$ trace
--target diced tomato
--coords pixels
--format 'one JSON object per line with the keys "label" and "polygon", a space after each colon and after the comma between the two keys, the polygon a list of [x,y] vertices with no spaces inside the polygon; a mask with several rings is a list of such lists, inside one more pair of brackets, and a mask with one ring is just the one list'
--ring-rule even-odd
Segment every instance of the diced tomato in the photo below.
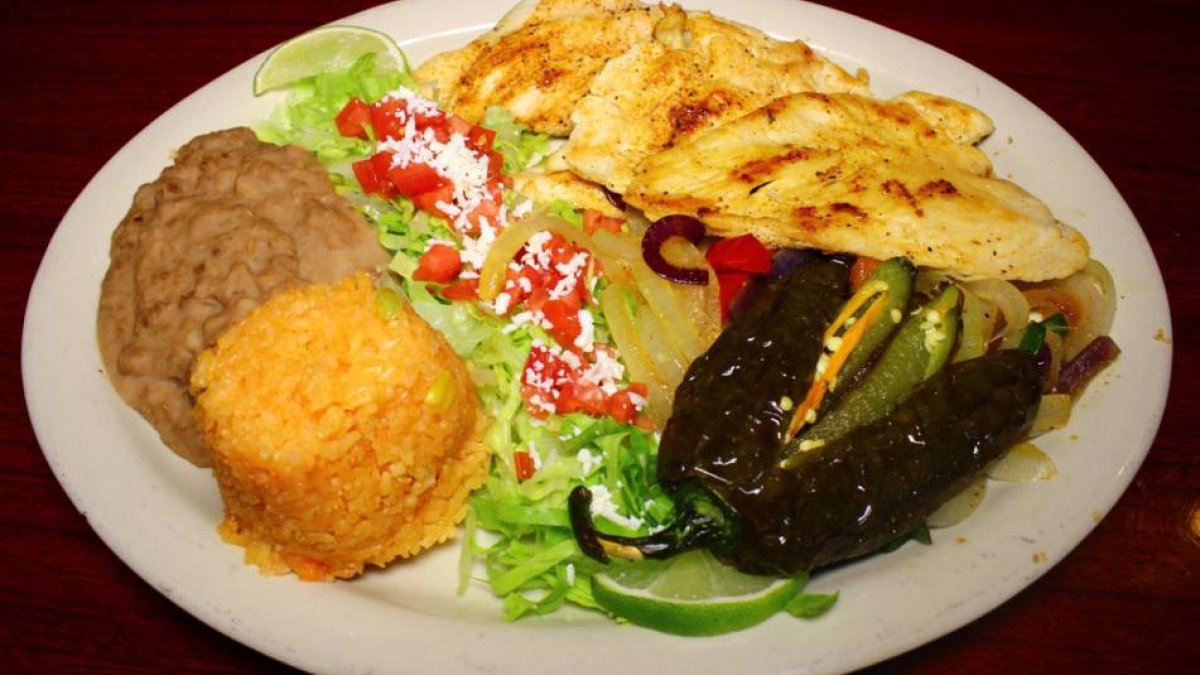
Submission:
{"label": "diced tomato", "polygon": [[571,369],[561,357],[557,356],[543,345],[535,344],[532,348],[522,371],[521,382],[521,394],[526,408],[534,418],[544,419],[558,410],[557,403],[561,387],[573,377]]}
{"label": "diced tomato", "polygon": [[[644,398],[648,390],[645,384],[635,383],[613,395],[606,394],[600,384],[585,376],[587,366],[585,357],[568,354],[557,348],[550,348],[536,343],[531,350],[522,373],[522,397],[530,413],[541,420],[552,413],[563,414],[578,412],[598,417],[608,415],[624,423],[635,423],[638,417],[637,402],[639,397]],[[597,352],[608,348],[598,345]]]}
{"label": "diced tomato", "polygon": [[453,185],[448,183],[439,188],[412,195],[410,197],[417,208],[427,212],[449,220],[451,219],[450,215],[443,212],[438,205],[440,203],[449,204],[453,202]]}
{"label": "diced tomato", "polygon": [[488,180],[503,184],[507,187],[512,186],[504,182],[506,181],[512,182],[510,178],[502,175],[504,160],[503,156],[497,151],[489,149],[484,149],[480,151],[488,157]]}
{"label": "diced tomato", "polygon": [[423,127],[432,130],[435,139],[439,142],[444,144],[449,142],[452,135],[451,129],[446,124],[436,124]]}
{"label": "diced tomato", "polygon": [[572,245],[564,236],[557,234],[553,234],[543,247],[550,255],[550,265],[555,268],[559,265],[567,265],[582,249]]}
{"label": "diced tomato", "polygon": [[453,247],[443,244],[435,244],[423,253],[418,261],[418,267],[413,276],[414,280],[441,283],[447,283],[458,276],[462,268],[461,258],[458,251]]}
{"label": "diced tomato", "polygon": [[562,298],[546,300],[541,309],[542,313],[551,326],[549,331],[556,341],[565,348],[574,351],[579,351],[574,343],[581,333],[581,325],[579,315],[580,306],[578,295],[571,294]]}
{"label": "diced tomato", "polygon": [[369,159],[372,164],[375,173],[383,185],[394,194],[395,190],[394,186],[391,181],[386,179],[391,168],[393,158],[393,154],[389,152],[378,152]]}
{"label": "diced tomato", "polygon": [[372,126],[378,139],[398,139],[404,137],[405,127],[405,121],[407,117],[407,105],[403,100],[395,99],[384,99],[372,105],[370,109]]}
{"label": "diced tomato", "polygon": [[496,135],[496,131],[475,125],[465,134],[468,138],[468,143],[477,150],[486,151],[490,151],[494,149],[494,142]]}
{"label": "diced tomato", "polygon": [[357,98],[351,98],[335,118],[336,125],[340,134],[347,137],[368,138],[366,126],[371,123],[371,108],[364,102]]}
{"label": "diced tomato", "polygon": [[479,280],[476,277],[471,279],[459,279],[441,288],[439,292],[442,297],[452,301],[461,301],[474,300],[478,299]]}
{"label": "diced tomato", "polygon": [[617,392],[609,401],[607,411],[608,415],[617,421],[623,423],[628,424],[632,423],[636,416],[637,412],[637,407],[633,402],[627,391]]}
{"label": "diced tomato", "polygon": [[608,400],[602,389],[598,385],[583,380],[576,376],[576,378],[564,384],[560,390],[557,402],[557,412],[564,414],[579,412],[594,416],[600,416],[606,414],[608,410]]}
{"label": "diced tomato", "polygon": [[717,275],[719,287],[719,294],[722,323],[728,322],[730,307],[740,291],[749,283],[752,275],[740,272],[719,272]]}
{"label": "diced tomato", "polygon": [[393,198],[396,194],[391,182],[384,179],[382,174],[377,170],[377,162],[372,158],[357,161],[352,164],[352,169],[365,194],[377,194],[387,199]]}
{"label": "diced tomato", "polygon": [[466,137],[469,143],[471,131],[474,125],[462,118],[456,115],[449,115],[446,119],[446,125],[450,131]]}
{"label": "diced tomato", "polygon": [[467,219],[468,223],[477,231],[482,219],[486,218],[491,225],[495,226],[499,221],[499,217],[501,198],[497,192],[495,193],[489,193],[488,198],[482,200],[479,204],[469,215]]}
{"label": "diced tomato", "polygon": [[646,384],[642,383],[631,383],[629,387],[613,395],[609,400],[607,414],[620,422],[627,424],[633,423],[637,417],[638,409],[636,399],[644,400],[648,391]]}
{"label": "diced tomato", "polygon": [[583,213],[583,224],[586,231],[591,234],[600,229],[608,230],[617,233],[621,233],[621,228],[625,221],[624,217],[608,216],[597,210],[593,209],[585,209]]}
{"label": "diced tomato", "polygon": [[513,462],[514,474],[518,481],[525,481],[532,477],[536,471],[536,464],[530,452],[519,450],[513,452]]}
{"label": "diced tomato", "polygon": [[521,266],[514,270],[510,267],[506,271],[506,278],[503,290],[512,298],[510,308],[520,304],[525,304],[527,299],[534,289],[539,288],[544,285],[544,275],[538,271],[528,266]]}
{"label": "diced tomato", "polygon": [[740,236],[721,240],[712,245],[705,254],[708,260],[716,272],[740,272],[752,274],[767,274],[771,271],[773,255],[772,251],[759,242],[751,233]]}
{"label": "diced tomato", "polygon": [[394,166],[389,170],[387,175],[399,193],[410,197],[414,195],[439,189],[449,184],[450,180],[442,176],[431,166],[417,162],[413,162],[405,166]]}
{"label": "diced tomato", "polygon": [[526,296],[525,305],[528,310],[532,312],[537,312],[541,311],[546,303],[549,299],[549,289],[544,285],[540,286],[535,286],[531,292]]}
{"label": "diced tomato", "polygon": [[440,128],[448,128],[448,116],[439,111],[435,111],[430,114],[426,114],[422,112],[412,113],[415,120],[415,125],[418,129],[431,128],[437,129]]}

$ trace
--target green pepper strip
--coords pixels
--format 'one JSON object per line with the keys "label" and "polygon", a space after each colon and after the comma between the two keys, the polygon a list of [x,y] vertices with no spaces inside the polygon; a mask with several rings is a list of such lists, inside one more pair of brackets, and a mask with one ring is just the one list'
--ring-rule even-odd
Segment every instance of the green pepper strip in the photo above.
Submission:
{"label": "green pepper strip", "polygon": [[864,286],[876,282],[882,282],[887,285],[884,297],[884,305],[881,319],[868,329],[843,366],[841,380],[853,377],[867,362],[874,353],[889,337],[900,321],[892,319],[894,312],[905,313],[908,305],[916,272],[915,267],[905,258],[896,257],[887,260],[879,265]]}
{"label": "green pepper strip", "polygon": [[1045,341],[1047,328],[1045,322],[1035,322],[1029,324],[1017,348],[1019,351],[1035,357],[1041,349]]}
{"label": "green pepper strip", "polygon": [[790,440],[815,418],[827,398],[843,381],[849,381],[893,332],[907,306],[916,272],[912,264],[904,258],[896,257],[883,262],[846,303],[824,335],[823,348],[826,353],[824,369],[814,374],[813,382],[806,395],[794,411],[786,436]]}
{"label": "green pepper strip", "polygon": [[859,385],[848,392],[841,402],[788,444],[780,465],[785,470],[797,462],[799,455],[841,437],[858,427],[872,423],[886,416],[922,382],[940,370],[947,361],[954,347],[959,329],[962,293],[956,286],[948,286],[933,300],[906,318],[878,361]]}

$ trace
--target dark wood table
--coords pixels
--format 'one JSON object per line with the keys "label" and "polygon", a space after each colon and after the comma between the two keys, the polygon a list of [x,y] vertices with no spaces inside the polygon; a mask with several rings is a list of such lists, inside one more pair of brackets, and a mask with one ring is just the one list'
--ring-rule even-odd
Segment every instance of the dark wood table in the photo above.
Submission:
{"label": "dark wood table", "polygon": [[[1197,372],[1198,289],[1187,281],[1191,254],[1200,255],[1200,172],[1198,165],[1200,114],[1200,29],[1188,0],[1013,0],[1001,4],[940,0],[843,0],[829,3],[931,43],[987,70],[1026,96],[1066,127],[1099,162],[1130,204],[1151,241],[1167,282],[1174,314],[1175,379],[1159,436],[1130,489],[1090,537],[1043,578],[981,620],[878,667],[881,672],[1194,672],[1200,661],[1200,461],[1197,451],[1200,387],[1186,374]],[[256,53],[311,27],[365,8],[374,0],[289,1],[253,0],[177,3],[19,0],[5,11],[0,80],[4,159],[0,169],[0,278],[3,346],[0,355],[0,567],[0,672],[276,672],[287,668],[219,634],[184,612],[140,580],[105,547],[68,500],[46,464],[27,418],[19,371],[22,316],[40,257],[62,215],[93,174],[137,131],[190,92]]]}

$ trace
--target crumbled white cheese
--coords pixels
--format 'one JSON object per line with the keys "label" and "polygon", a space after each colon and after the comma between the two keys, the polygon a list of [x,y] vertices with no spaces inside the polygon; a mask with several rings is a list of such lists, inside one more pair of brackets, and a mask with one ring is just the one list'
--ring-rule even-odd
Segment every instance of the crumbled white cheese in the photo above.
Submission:
{"label": "crumbled white cheese", "polygon": [[578,251],[568,262],[555,265],[553,270],[562,276],[549,293],[550,299],[561,299],[574,293],[580,280],[590,263],[591,257],[586,251]]}
{"label": "crumbled white cheese", "polygon": [[551,263],[551,254],[545,247],[552,237],[552,233],[548,231],[541,231],[532,235],[526,243],[525,252],[521,261],[524,264],[539,270],[549,270]]}
{"label": "crumbled white cheese", "polygon": [[523,218],[531,212],[533,207],[533,199],[524,199],[515,205],[511,214],[514,220],[518,220]]}
{"label": "crumbled white cheese", "polygon": [[602,464],[603,460],[602,456],[597,455],[592,453],[587,447],[580,449],[575,457],[580,462],[582,469],[581,477],[586,477],[596,470]]}
{"label": "crumbled white cheese", "polygon": [[583,366],[583,362],[579,356],[573,352],[565,351],[560,347],[555,345],[550,348],[551,353],[559,357],[573,370],[580,370]]}
{"label": "crumbled white cheese", "polygon": [[640,528],[643,523],[643,519],[633,516],[627,516],[620,513],[607,487],[603,485],[598,485],[591,488],[592,498],[590,510],[593,516],[601,516],[613,523],[633,529]]}
{"label": "crumbled white cheese", "polygon": [[483,269],[488,254],[498,234],[498,230],[494,227],[485,218],[481,218],[478,237],[463,235],[461,258],[464,264],[472,266],[477,269]]}
{"label": "crumbled white cheese", "polygon": [[[431,127],[417,132],[416,121],[417,116],[427,118],[444,116],[435,103],[401,86],[384,98],[404,101],[407,109],[395,111],[396,116],[404,125],[403,135],[399,138],[383,139],[377,143],[377,150],[392,153],[391,167],[405,168],[415,163],[426,165],[454,185],[451,201],[438,201],[436,208],[450,218],[455,229],[462,233],[473,232],[476,228],[469,216],[486,200],[491,198],[486,189],[489,182],[489,156],[470,146],[466,136],[453,132],[442,142]],[[491,223],[492,232],[487,233],[483,222],[479,222],[480,229],[485,231],[478,240],[471,243],[471,250],[463,260],[469,264],[480,267],[497,232],[507,226],[507,216],[502,205],[497,223]]]}
{"label": "crumbled white cheese", "polygon": [[619,384],[624,376],[624,368],[609,349],[596,349],[594,353],[594,360],[583,373],[582,377],[585,381],[598,385],[605,394],[611,396],[619,390]]}
{"label": "crumbled white cheese", "polygon": [[437,245],[441,245],[456,249],[458,248],[458,244],[452,241],[434,238],[427,241],[424,250],[427,251]]}
{"label": "crumbled white cheese", "polygon": [[507,313],[511,306],[512,300],[512,296],[506,292],[500,292],[496,297],[492,305],[492,307],[495,313],[502,316]]}
{"label": "crumbled white cheese", "polygon": [[591,352],[594,348],[594,318],[590,311],[582,308],[578,313],[580,328],[580,333],[573,342],[574,346],[585,352]]}

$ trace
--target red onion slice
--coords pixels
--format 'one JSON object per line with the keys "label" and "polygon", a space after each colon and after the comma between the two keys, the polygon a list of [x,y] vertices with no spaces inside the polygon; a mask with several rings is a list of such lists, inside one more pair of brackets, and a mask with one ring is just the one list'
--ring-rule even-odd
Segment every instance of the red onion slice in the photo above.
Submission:
{"label": "red onion slice", "polygon": [[690,216],[672,215],[660,219],[651,224],[643,236],[641,249],[644,261],[655,273],[672,282],[690,285],[706,285],[710,282],[707,270],[698,268],[694,269],[681,268],[668,262],[662,254],[662,249],[667,240],[674,236],[680,236],[695,244],[699,243],[705,234],[705,227],[700,221]]}
{"label": "red onion slice", "polygon": [[611,204],[616,208],[622,211],[626,210],[627,206],[622,196],[606,187],[602,186],[603,193],[610,204]]}
{"label": "red onion slice", "polygon": [[1059,379],[1054,388],[1054,393],[1077,395],[1093,378],[1119,355],[1120,349],[1109,336],[1101,336],[1096,338],[1086,346],[1072,359],[1063,365],[1059,375]]}

